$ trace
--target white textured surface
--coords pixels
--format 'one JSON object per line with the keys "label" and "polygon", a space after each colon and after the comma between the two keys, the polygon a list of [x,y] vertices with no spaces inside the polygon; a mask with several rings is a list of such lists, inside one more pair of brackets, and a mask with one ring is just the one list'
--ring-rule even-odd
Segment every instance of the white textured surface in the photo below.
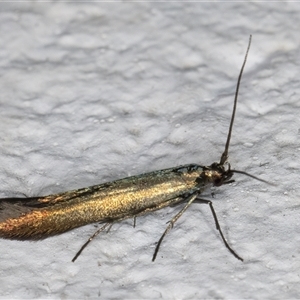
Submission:
{"label": "white textured surface", "polygon": [[[243,176],[235,176],[237,182],[231,186],[223,186],[215,191],[214,205],[226,237],[234,249],[245,259],[244,264],[235,259],[222,244],[208,207],[195,204],[186,212],[166,238],[155,263],[150,262],[156,243],[176,209],[169,208],[138,219],[136,228],[132,228],[132,219],[115,225],[108,234],[103,234],[93,241],[74,264],[70,260],[95,228],[91,225],[39,242],[22,242],[1,240],[0,287],[1,298],[98,298],[152,298],[185,299],[189,298],[260,299],[286,299],[299,298],[300,289],[299,234],[299,174],[300,148],[299,144],[300,74],[299,4],[293,3],[78,3],[1,3],[0,24],[1,47],[0,52],[0,166],[1,197],[24,195],[30,196],[43,195],[92,185],[132,175],[187,163],[209,164],[219,159],[225,143],[236,82],[248,41],[249,34],[253,34],[253,40],[241,87],[239,102],[230,151],[231,166],[277,183],[278,187],[272,187]],[[206,198],[211,199],[211,191],[207,190]]]}

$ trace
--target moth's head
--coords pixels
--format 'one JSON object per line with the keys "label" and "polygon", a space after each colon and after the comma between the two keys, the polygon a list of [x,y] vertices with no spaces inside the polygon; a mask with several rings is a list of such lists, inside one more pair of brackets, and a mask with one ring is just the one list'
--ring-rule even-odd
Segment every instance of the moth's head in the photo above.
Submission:
{"label": "moth's head", "polygon": [[225,169],[224,165],[216,162],[214,163],[208,167],[205,167],[206,169],[210,174],[210,180],[213,184],[215,186],[220,186],[224,184],[228,184],[234,182],[234,180],[229,180],[232,178],[233,174],[233,172],[231,172],[230,165],[229,163],[227,169]]}

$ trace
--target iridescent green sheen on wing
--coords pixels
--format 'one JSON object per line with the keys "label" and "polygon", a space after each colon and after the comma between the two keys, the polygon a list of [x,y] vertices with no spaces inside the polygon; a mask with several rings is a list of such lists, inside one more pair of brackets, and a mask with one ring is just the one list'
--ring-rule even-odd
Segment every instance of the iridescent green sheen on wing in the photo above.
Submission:
{"label": "iridescent green sheen on wing", "polygon": [[186,165],[181,167],[167,169],[130,177],[115,181],[77,190],[56,194],[43,197],[27,198],[22,199],[16,198],[9,200],[3,198],[0,202],[0,237],[14,239],[40,239],[52,235],[59,234],[77,227],[96,222],[108,222],[115,221],[147,213],[183,201],[190,194],[196,191],[200,191],[205,187],[206,183],[200,176],[203,171],[203,167],[196,165]]}

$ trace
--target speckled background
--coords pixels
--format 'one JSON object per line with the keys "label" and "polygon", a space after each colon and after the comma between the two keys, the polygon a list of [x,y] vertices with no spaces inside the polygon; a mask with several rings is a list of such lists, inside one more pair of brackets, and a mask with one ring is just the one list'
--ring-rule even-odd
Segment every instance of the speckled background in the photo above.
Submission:
{"label": "speckled background", "polygon": [[2,299],[15,298],[65,299],[86,298],[154,298],[177,299],[200,298],[247,299],[299,299],[300,288],[299,235],[299,193],[300,71],[300,3],[87,3],[25,2],[0,4],[0,103],[0,183],[1,197],[45,195],[92,185],[132,175],[188,163],[209,164],[219,160],[226,139],[236,82],[248,42],[249,34],[253,34],[253,41],[241,86],[239,102],[230,151],[230,161],[233,167],[274,182],[277,186],[273,187],[237,174],[236,183],[213,190],[208,189],[204,197],[212,199],[225,235],[232,247],[245,259],[243,263],[234,258],[224,246],[215,228],[209,207],[195,204],[185,213],[164,241],[155,263],[150,261],[157,241],[164,230],[167,222],[180,208],[169,208],[137,219],[137,227],[133,229],[131,220],[114,225],[109,233],[100,235],[92,242],[75,263],[70,262],[76,252],[96,228],[91,225],[39,242],[22,242],[1,240],[0,257],[0,293]]}

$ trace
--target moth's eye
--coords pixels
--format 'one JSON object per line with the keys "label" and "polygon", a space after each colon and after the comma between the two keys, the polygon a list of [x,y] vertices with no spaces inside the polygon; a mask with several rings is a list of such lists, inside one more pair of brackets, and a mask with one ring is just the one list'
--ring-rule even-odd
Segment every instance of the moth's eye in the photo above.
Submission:
{"label": "moth's eye", "polygon": [[222,178],[218,178],[214,180],[214,186],[220,186],[224,183],[223,182]]}
{"label": "moth's eye", "polygon": [[218,167],[218,163],[214,162],[214,163],[210,165],[212,166],[209,166],[213,169],[216,169]]}

